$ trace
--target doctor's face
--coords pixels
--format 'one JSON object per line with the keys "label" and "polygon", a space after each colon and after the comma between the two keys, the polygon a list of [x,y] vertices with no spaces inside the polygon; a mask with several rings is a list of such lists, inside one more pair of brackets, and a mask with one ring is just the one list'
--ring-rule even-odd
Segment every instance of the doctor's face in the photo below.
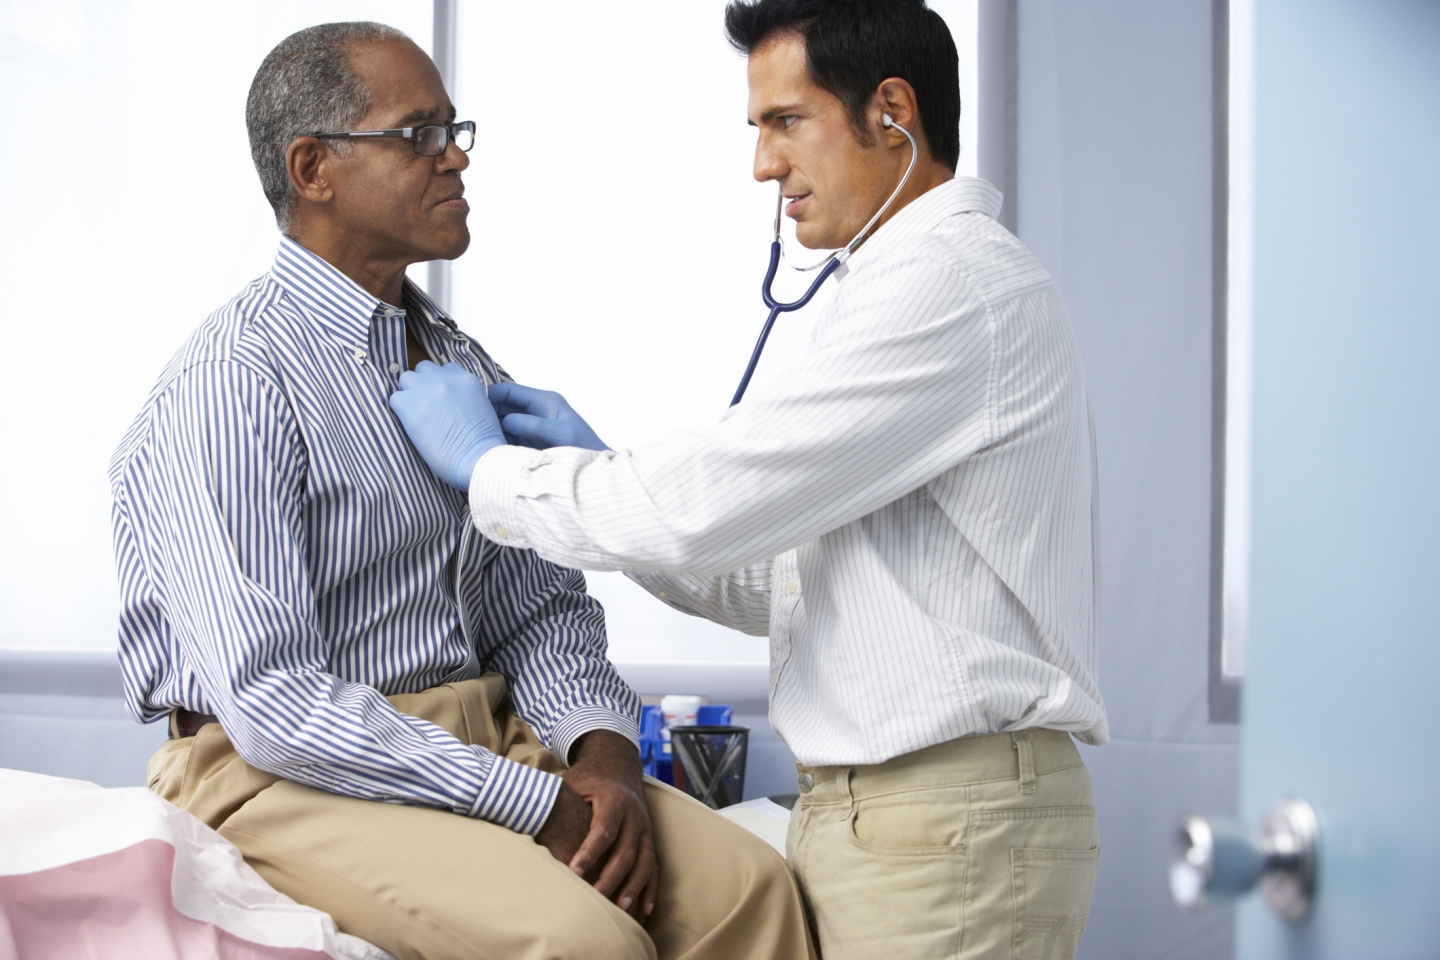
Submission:
{"label": "doctor's face", "polygon": [[[753,173],[757,181],[777,180],[787,201],[784,213],[796,221],[796,237],[807,248],[830,249],[844,246],[864,226],[898,182],[893,151],[886,150],[878,136],[871,136],[872,144],[863,143],[840,99],[813,83],[808,73],[803,39],[783,35],[754,50],[748,60],[748,121],[759,129]],[[880,131],[880,108],[876,104],[867,120],[876,135]]]}

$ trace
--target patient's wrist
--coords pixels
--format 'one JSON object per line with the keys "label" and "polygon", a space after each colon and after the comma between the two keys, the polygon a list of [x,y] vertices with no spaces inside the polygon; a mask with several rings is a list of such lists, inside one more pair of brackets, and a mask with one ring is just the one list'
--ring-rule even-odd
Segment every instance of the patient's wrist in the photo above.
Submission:
{"label": "patient's wrist", "polygon": [[640,792],[643,782],[643,768],[637,746],[622,735],[607,729],[595,729],[581,736],[572,747],[570,769],[564,776],[568,778],[596,778],[623,785],[633,792]]}
{"label": "patient's wrist", "polygon": [[604,728],[595,728],[579,736],[572,745],[570,751],[572,765],[588,756],[598,759],[602,756],[619,760],[628,760],[632,758],[639,764],[639,753],[636,744],[618,732]]}

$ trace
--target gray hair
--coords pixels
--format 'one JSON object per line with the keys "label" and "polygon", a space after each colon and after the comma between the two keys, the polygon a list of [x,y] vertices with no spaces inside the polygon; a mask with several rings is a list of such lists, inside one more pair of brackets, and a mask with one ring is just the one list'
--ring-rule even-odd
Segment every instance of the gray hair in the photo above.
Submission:
{"label": "gray hair", "polygon": [[[280,230],[290,229],[297,198],[286,167],[286,151],[293,140],[319,132],[340,132],[353,129],[371,106],[371,94],[348,64],[349,48],[362,43],[410,39],[397,29],[376,22],[341,22],[317,25],[296,32],[279,43],[265,58],[251,83],[246,106],[246,122],[252,156],[265,195],[274,210]],[[337,153],[345,156],[351,144],[343,140],[329,142]]]}

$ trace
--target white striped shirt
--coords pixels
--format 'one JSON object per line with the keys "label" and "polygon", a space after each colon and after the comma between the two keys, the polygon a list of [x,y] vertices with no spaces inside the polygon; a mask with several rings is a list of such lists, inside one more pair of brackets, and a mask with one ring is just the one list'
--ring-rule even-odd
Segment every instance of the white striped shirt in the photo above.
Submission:
{"label": "white striped shirt", "polygon": [[[129,711],[146,723],[181,707],[217,715],[241,756],[254,766],[317,788],[349,796],[443,808],[533,834],[543,825],[559,788],[559,778],[462,743],[436,725],[397,712],[384,697],[497,671],[508,677],[514,708],[562,759],[580,734],[603,727],[637,739],[639,701],[607,661],[603,613],[578,572],[553,565],[527,550],[497,547],[472,533],[462,496],[435,477],[411,446],[387,403],[406,364],[405,311],[384,304],[307,249],[283,237],[273,268],[200,326],[167,367],[112,460],[113,523],[122,600],[120,652]],[[431,359],[460,363],[489,383],[505,375],[482,350],[407,282],[404,303],[420,318],[411,327]]]}
{"label": "white striped shirt", "polygon": [[841,284],[816,323],[810,349],[766,390],[757,390],[714,425],[633,450],[599,453],[571,448],[499,448],[482,456],[469,487],[473,521],[486,536],[583,569],[623,570],[670,605],[752,634],[770,636],[772,725],[805,764],[870,764],[962,736],[1038,727],[1071,731],[1090,744],[1109,739],[1098,684],[1098,523],[1093,428],[1083,371],[1068,317],[1051,278],[1025,247],[994,220],[1002,197],[987,182],[961,177],[938,186],[900,211],[836,274]]}

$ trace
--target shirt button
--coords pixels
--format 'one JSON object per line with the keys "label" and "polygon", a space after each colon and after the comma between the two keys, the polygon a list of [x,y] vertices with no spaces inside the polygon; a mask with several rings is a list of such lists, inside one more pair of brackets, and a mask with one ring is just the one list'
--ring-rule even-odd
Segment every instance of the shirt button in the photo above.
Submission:
{"label": "shirt button", "polygon": [[664,591],[660,591],[656,594],[658,598],[664,600],[669,598],[668,592]]}
{"label": "shirt button", "polygon": [[383,315],[388,318],[394,317],[397,311],[392,307],[386,306],[383,311]]}
{"label": "shirt button", "polygon": [[800,774],[798,778],[798,787],[801,793],[808,793],[813,789],[814,783],[812,775],[806,772]]}
{"label": "shirt button", "polygon": [[779,674],[778,670],[772,670],[770,674],[770,682],[772,686],[778,683]]}
{"label": "shirt button", "polygon": [[389,371],[392,375],[398,375],[402,370],[401,365],[397,362],[391,362],[388,367]]}
{"label": "shirt button", "polygon": [[798,589],[798,581],[791,579],[786,586],[786,593],[792,595],[796,593]]}
{"label": "shirt button", "polygon": [[503,540],[508,539],[509,535],[508,530],[502,526],[496,526],[495,533],[498,538]]}

